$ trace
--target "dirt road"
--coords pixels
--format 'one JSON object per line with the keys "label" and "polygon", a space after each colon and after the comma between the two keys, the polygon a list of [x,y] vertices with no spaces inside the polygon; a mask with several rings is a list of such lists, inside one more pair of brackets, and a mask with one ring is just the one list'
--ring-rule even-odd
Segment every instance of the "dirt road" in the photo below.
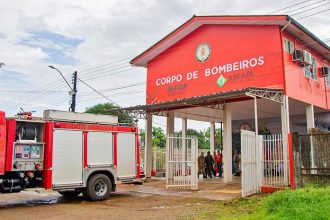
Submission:
{"label": "dirt road", "polygon": [[[30,200],[29,202],[22,203],[17,205],[13,204],[0,208],[0,219],[5,219],[7,220],[16,219],[84,219],[88,220],[93,219],[193,219],[198,212],[204,209],[213,202],[208,200],[181,197],[167,196],[162,196],[158,195],[154,196],[137,196],[114,194],[110,200],[99,202],[89,202],[80,197],[74,200],[66,200],[61,197],[58,197],[58,201],[54,204],[47,204],[47,198],[41,199]],[[37,205],[32,202],[37,200]]]}
{"label": "dirt road", "polygon": [[150,180],[142,185],[126,184],[119,184],[117,192],[108,200],[100,202],[91,202],[84,200],[81,196],[76,199],[72,200],[65,199],[56,192],[39,189],[35,189],[25,190],[20,193],[12,194],[0,194],[0,219],[10,220],[13,219],[17,220],[30,219],[109,219],[192,219],[196,218],[197,214],[202,211],[211,210],[215,206],[216,200],[226,200],[236,198],[240,196],[240,185],[238,181],[231,184],[222,184],[220,179],[214,179],[200,180],[198,191],[184,190],[166,190],[164,181],[154,180]]}

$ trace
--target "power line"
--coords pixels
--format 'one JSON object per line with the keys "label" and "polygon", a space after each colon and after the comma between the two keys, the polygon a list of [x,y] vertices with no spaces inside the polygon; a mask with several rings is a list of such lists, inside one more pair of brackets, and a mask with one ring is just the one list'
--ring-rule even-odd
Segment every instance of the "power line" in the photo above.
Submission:
{"label": "power line", "polygon": [[329,5],[329,2],[312,8],[310,8],[301,12],[297,13],[296,13],[290,16],[296,16],[296,15],[304,13],[318,8],[322,7],[326,5]]}
{"label": "power line", "polygon": [[125,67],[130,66],[126,61],[125,63],[121,63],[119,64],[113,65],[103,68],[91,71],[88,71],[82,74],[80,74],[80,76],[91,75],[89,74],[94,73],[102,71],[111,69],[115,67],[121,67],[121,68]]}
{"label": "power line", "polygon": [[40,90],[36,91],[32,90],[0,90],[0,92],[7,93],[41,93],[41,92],[45,93],[43,92],[48,93],[62,93],[66,92],[67,94],[67,91],[50,90]]}
{"label": "power line", "polygon": [[116,63],[121,62],[125,60],[127,60],[132,58],[134,57],[129,57],[115,61],[102,65],[98,66],[83,70],[80,70],[79,73],[81,73],[96,69],[102,67]]}
{"label": "power line", "polygon": [[326,0],[320,0],[322,1],[315,2],[308,5],[306,5],[302,7],[298,8],[288,11],[284,12],[286,13],[289,13],[302,9],[307,7],[310,6],[314,5],[321,2],[328,1]]}
{"label": "power line", "polygon": [[120,106],[114,102],[100,92],[98,91],[94,88],[82,80],[78,77],[77,79],[85,85],[91,89],[98,94],[106,99],[110,102],[118,106]]}
{"label": "power line", "polygon": [[300,20],[305,18],[310,17],[314,15],[316,15],[330,10],[330,8],[322,11],[320,11],[316,13],[312,14],[302,17],[301,17],[296,20]]}
{"label": "power line", "polygon": [[291,8],[298,5],[308,2],[310,2],[310,0],[305,0],[307,1],[304,1],[297,3],[294,4],[280,9],[267,13],[266,15],[268,15],[272,14],[276,12],[279,12],[286,9]]}

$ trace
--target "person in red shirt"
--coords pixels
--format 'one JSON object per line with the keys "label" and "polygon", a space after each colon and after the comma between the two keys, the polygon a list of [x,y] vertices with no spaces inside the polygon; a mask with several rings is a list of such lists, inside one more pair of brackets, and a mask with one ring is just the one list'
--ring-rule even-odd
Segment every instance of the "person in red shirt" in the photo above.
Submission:
{"label": "person in red shirt", "polygon": [[219,173],[219,177],[222,177],[222,155],[218,149],[216,156],[215,157],[215,158],[217,166]]}

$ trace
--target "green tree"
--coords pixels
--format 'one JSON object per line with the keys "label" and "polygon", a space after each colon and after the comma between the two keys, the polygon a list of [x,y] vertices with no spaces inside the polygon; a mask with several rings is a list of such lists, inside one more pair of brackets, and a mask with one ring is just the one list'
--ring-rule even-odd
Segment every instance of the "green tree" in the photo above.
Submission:
{"label": "green tree", "polygon": [[120,109],[120,107],[112,103],[105,103],[101,104],[98,104],[91,107],[88,107],[85,112],[87,113],[100,114],[109,115],[113,115],[118,116],[118,122],[121,123],[133,123],[134,121],[131,115],[130,115],[126,112]]}
{"label": "green tree", "polygon": [[[221,149],[223,148],[222,143],[222,130],[220,128],[216,128],[215,131],[215,147],[216,149],[220,148]],[[206,129],[208,130],[205,130],[204,134],[206,138],[210,138],[210,128]]]}
{"label": "green tree", "polygon": [[[206,131],[198,131],[194,129],[187,129],[187,136],[189,136],[196,137],[198,140],[198,148],[201,149],[209,149],[210,147],[210,137],[206,135]],[[175,132],[176,137],[177,136],[181,136],[182,135],[182,131],[178,131],[180,132]]]}
{"label": "green tree", "polygon": [[[152,146],[155,147],[165,148],[166,146],[166,136],[162,128],[158,127],[153,127],[152,134]],[[143,129],[139,129],[140,140],[141,142],[141,146],[145,147],[145,130]]]}

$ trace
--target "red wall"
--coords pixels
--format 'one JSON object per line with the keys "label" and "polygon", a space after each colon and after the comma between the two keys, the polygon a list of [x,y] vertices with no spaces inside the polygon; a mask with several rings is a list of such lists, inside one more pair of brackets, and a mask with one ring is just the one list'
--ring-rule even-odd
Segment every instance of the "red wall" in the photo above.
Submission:
{"label": "red wall", "polygon": [[304,68],[300,66],[297,62],[292,62],[292,55],[288,53],[283,49],[283,54],[285,73],[286,92],[289,97],[308,103],[321,107],[328,110],[327,103],[330,103],[330,90],[326,89],[325,82],[325,78],[321,77],[320,72],[321,72],[320,68],[322,67],[323,63],[323,58],[314,51],[308,48],[302,43],[297,40],[289,34],[287,33],[282,33],[283,43],[285,38],[295,43],[295,47],[299,49],[307,49],[316,59],[318,80],[314,80],[306,77],[304,72]]}
{"label": "red wall", "polygon": [[[283,72],[281,42],[280,32],[278,26],[244,26],[222,25],[204,25],[196,30],[148,63],[147,86],[147,104],[156,103],[197,96],[201,96],[215,93],[252,87],[283,88]],[[209,76],[205,77],[205,69],[210,69],[227,64],[232,64],[236,62],[261,57],[262,55],[264,63],[256,66]],[[197,46],[206,41],[211,46],[211,56],[204,62],[198,62],[195,53]],[[156,82],[160,82],[160,78],[176,76],[179,74],[183,77],[179,83],[175,81],[169,84],[163,85],[156,85]],[[221,88],[216,82],[221,74],[227,81]],[[198,71],[198,78],[187,80],[187,73],[191,73],[195,71]]]}

